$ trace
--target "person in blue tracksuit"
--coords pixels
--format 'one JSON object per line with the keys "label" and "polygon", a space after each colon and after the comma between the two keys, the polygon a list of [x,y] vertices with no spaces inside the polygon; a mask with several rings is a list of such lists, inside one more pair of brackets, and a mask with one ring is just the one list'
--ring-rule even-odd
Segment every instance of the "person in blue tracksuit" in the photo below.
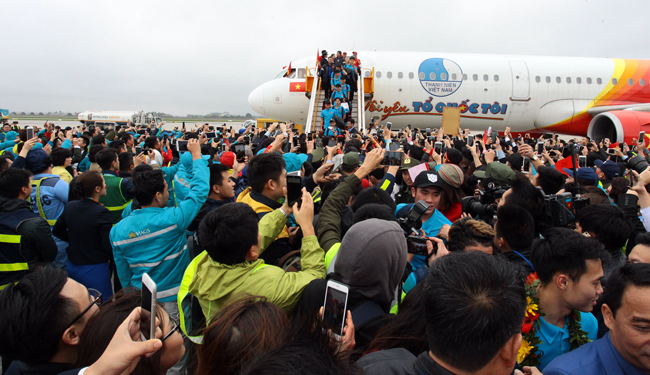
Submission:
{"label": "person in blue tracksuit", "polygon": [[167,312],[173,317],[179,316],[176,298],[184,272],[191,261],[187,245],[186,230],[206,200],[209,192],[209,172],[206,161],[202,159],[198,141],[194,139],[188,142],[188,147],[193,159],[193,175],[189,194],[185,200],[178,203],[178,207],[167,207],[169,194],[163,172],[159,170],[146,171],[134,176],[135,197],[142,206],[112,228],[110,236],[118,276],[123,287],[141,287],[142,274],[147,272],[157,285],[158,301],[162,302]]}

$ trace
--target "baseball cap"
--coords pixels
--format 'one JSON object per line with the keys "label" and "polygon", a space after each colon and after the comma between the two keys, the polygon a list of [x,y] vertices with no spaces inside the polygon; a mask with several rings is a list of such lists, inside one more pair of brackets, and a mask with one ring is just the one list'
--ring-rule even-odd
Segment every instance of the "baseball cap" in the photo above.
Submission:
{"label": "baseball cap", "polygon": [[493,177],[498,183],[505,184],[511,184],[515,177],[515,172],[511,168],[504,164],[497,161],[488,164],[486,170],[484,171],[479,170],[474,172],[475,176],[480,179],[484,179],[488,177]]}
{"label": "baseball cap", "polygon": [[416,178],[414,182],[413,187],[420,188],[432,186],[436,186],[440,187],[444,189],[446,187],[444,182],[437,172],[433,170],[427,171],[422,171]]}
{"label": "baseball cap", "polygon": [[28,152],[26,159],[26,163],[25,167],[33,173],[36,174],[41,172],[45,170],[51,166],[52,161],[48,154],[42,149],[33,149]]}
{"label": "baseball cap", "polygon": [[308,158],[307,154],[286,153],[282,155],[286,165],[286,169],[287,173],[298,171],[301,169],[302,165]]}
{"label": "baseball cap", "polygon": [[232,168],[234,164],[235,156],[235,155],[232,151],[227,151],[222,154],[220,158],[220,163],[228,167],[228,168]]}
{"label": "baseball cap", "polygon": [[361,163],[360,164],[359,153],[357,152],[348,152],[343,156],[342,165],[343,165],[347,168],[354,168],[358,167]]}
{"label": "baseball cap", "polygon": [[612,180],[620,175],[620,169],[618,165],[614,162],[610,160],[605,161],[599,160],[595,160],[595,164],[605,175],[608,180]]}
{"label": "baseball cap", "polygon": [[[577,175],[575,179],[578,180],[592,181],[596,184],[598,184],[599,180],[597,175],[595,171],[591,168],[587,167],[585,167],[577,169],[576,173]],[[564,172],[565,172],[570,175],[569,176],[573,177],[573,173],[572,169],[567,168],[563,168]]]}
{"label": "baseball cap", "polygon": [[412,167],[419,165],[420,163],[417,159],[413,158],[408,158],[407,156],[404,161],[404,165],[399,168],[400,171],[406,170],[411,168]]}

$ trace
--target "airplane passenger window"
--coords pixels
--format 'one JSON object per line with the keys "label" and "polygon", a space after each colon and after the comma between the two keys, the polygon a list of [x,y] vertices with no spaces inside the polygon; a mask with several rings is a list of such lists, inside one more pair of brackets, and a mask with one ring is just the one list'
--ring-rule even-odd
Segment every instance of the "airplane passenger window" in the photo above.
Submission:
{"label": "airplane passenger window", "polygon": [[402,79],[403,77],[403,73],[402,72],[398,72],[398,79]]}
{"label": "airplane passenger window", "polygon": [[497,82],[499,81],[499,76],[498,75],[494,75],[494,81]]}
{"label": "airplane passenger window", "polygon": [[463,80],[467,80],[468,78],[467,74],[463,74],[462,78]]}
{"label": "airplane passenger window", "polygon": [[474,81],[478,81],[478,75],[477,74],[473,74],[473,79]]}
{"label": "airplane passenger window", "polygon": [[390,71],[386,73],[386,77],[389,79],[392,78],[392,71],[391,73]]}
{"label": "airplane passenger window", "polygon": [[582,83],[582,79],[580,77],[576,77],[576,82],[577,84],[581,84]]}
{"label": "airplane passenger window", "polygon": [[597,78],[597,81],[596,81],[598,85],[601,85],[602,83],[602,79],[601,78]]}
{"label": "airplane passenger window", "polygon": [[629,86],[633,86],[634,84],[634,80],[632,79],[628,79],[628,84]]}
{"label": "airplane passenger window", "polygon": [[641,86],[645,86],[645,81],[644,79],[640,79],[639,82],[639,83]]}
{"label": "airplane passenger window", "polygon": [[561,83],[561,77],[557,76],[559,77],[556,77],[556,81],[558,84]]}
{"label": "airplane passenger window", "polygon": [[378,71],[376,73],[376,78],[381,78],[381,73],[382,72]]}
{"label": "airplane passenger window", "polygon": [[592,79],[591,77],[587,77],[586,79],[586,83],[588,84],[592,84]]}
{"label": "airplane passenger window", "polygon": [[452,73],[452,79],[453,81],[457,80],[457,75],[456,73]]}
{"label": "airplane passenger window", "polygon": [[447,74],[443,72],[443,73],[440,74],[440,79],[443,80],[447,80]]}
{"label": "airplane passenger window", "polygon": [[566,78],[566,83],[569,84],[571,83],[571,78],[569,77]]}
{"label": "airplane passenger window", "polygon": [[409,79],[413,79],[414,77],[414,73],[413,72],[409,72]]}
{"label": "airplane passenger window", "polygon": [[539,83],[541,82],[541,80],[540,76],[536,76],[535,79],[536,82]]}
{"label": "airplane passenger window", "polygon": [[547,76],[545,80],[546,80],[546,83],[550,83],[551,81],[551,80],[550,76]]}
{"label": "airplane passenger window", "polygon": [[425,78],[425,74],[424,72],[420,72],[418,75],[418,76],[420,80],[424,80]]}
{"label": "airplane passenger window", "polygon": [[485,75],[484,73],[483,78],[484,81],[488,81],[489,77],[486,73]]}
{"label": "airplane passenger window", "polygon": [[615,78],[612,79],[612,84],[615,85],[617,85],[617,79]]}
{"label": "airplane passenger window", "polygon": [[436,78],[436,73],[434,72],[430,72],[429,75],[429,79],[431,80],[435,80]]}

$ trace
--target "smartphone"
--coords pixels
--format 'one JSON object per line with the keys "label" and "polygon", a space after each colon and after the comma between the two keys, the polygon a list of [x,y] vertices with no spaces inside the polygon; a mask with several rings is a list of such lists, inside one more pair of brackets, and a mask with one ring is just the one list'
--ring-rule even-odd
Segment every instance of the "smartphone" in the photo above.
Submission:
{"label": "smartphone", "polygon": [[141,301],[141,317],[140,321],[141,333],[144,337],[145,341],[155,337],[155,332],[156,328],[155,324],[156,318],[157,296],[157,286],[147,273],[143,273],[142,278]]}
{"label": "smartphone", "polygon": [[387,122],[386,124],[386,128],[390,130],[391,130],[392,124],[391,122]]}
{"label": "smartphone", "polygon": [[135,149],[135,154],[138,155],[142,152],[142,147],[138,146],[136,146]]}
{"label": "smartphone", "polygon": [[471,135],[471,134],[467,136],[467,146],[469,147],[473,147],[474,145],[474,135]]}
{"label": "smartphone", "polygon": [[645,141],[645,131],[641,131],[639,134],[638,142],[639,144]]}
{"label": "smartphone", "polygon": [[182,152],[187,152],[188,150],[187,146],[188,142],[187,140],[178,140],[176,144],[177,150],[179,153]]}
{"label": "smartphone", "polygon": [[299,171],[297,171],[297,175],[292,173],[286,175],[287,183],[287,198],[291,208],[296,202],[300,206],[302,194],[302,180],[299,174]]}
{"label": "smartphone", "polygon": [[250,136],[245,136],[243,141],[245,145],[249,145],[250,143]]}
{"label": "smartphone", "polygon": [[385,154],[384,158],[382,161],[381,165],[384,166],[403,166],[404,164],[404,159],[405,155],[403,152],[399,151],[386,151]]}
{"label": "smartphone", "polygon": [[335,139],[331,138],[330,138],[328,142],[327,147],[335,147],[337,143]]}
{"label": "smartphone", "polygon": [[580,155],[578,158],[578,168],[582,168],[587,167],[587,157],[584,155]]}
{"label": "smartphone", "polygon": [[343,335],[343,331],[347,314],[347,304],[349,292],[349,288],[347,285],[332,280],[328,280],[327,285],[322,318],[325,330],[331,330],[331,331],[335,339],[340,340]]}
{"label": "smartphone", "polygon": [[307,136],[307,140],[309,141],[313,141],[313,134],[311,133],[310,132]]}
{"label": "smartphone", "polygon": [[26,136],[27,140],[34,138],[34,128],[32,127],[26,127]]}
{"label": "smartphone", "polygon": [[428,136],[431,132],[431,128],[428,128],[427,126],[426,131],[426,132]]}
{"label": "smartphone", "polygon": [[530,170],[531,161],[530,160],[528,157],[523,157],[522,173],[528,174]]}
{"label": "smartphone", "polygon": [[429,143],[434,143],[436,139],[436,137],[432,136],[427,136],[427,139]]}
{"label": "smartphone", "polygon": [[434,146],[434,150],[437,154],[441,154],[442,152],[442,142],[435,142]]}
{"label": "smartphone", "polygon": [[205,134],[206,138],[211,139],[211,138],[215,138],[216,137],[216,133],[214,132],[206,132]]}
{"label": "smartphone", "polygon": [[410,131],[411,127],[411,124],[407,124],[407,127]]}
{"label": "smartphone", "polygon": [[298,136],[294,136],[292,139],[293,146],[296,147],[299,143],[299,138]]}
{"label": "smartphone", "polygon": [[496,143],[497,139],[498,133],[496,130],[492,130],[491,136],[492,138],[492,143]]}
{"label": "smartphone", "polygon": [[615,155],[616,151],[614,148],[610,148],[607,150],[607,154],[611,155]]}
{"label": "smartphone", "polygon": [[237,161],[239,162],[243,162],[245,158],[246,154],[246,145],[238,143],[237,143],[233,145],[233,152],[235,153]]}
{"label": "smartphone", "polygon": [[539,155],[543,154],[544,150],[544,142],[542,141],[538,141],[537,146],[537,154]]}

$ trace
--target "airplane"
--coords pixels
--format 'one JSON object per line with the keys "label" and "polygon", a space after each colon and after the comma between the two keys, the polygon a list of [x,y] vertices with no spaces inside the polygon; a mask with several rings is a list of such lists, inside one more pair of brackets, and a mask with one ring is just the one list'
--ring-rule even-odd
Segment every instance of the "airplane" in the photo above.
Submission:
{"label": "airplane", "polygon": [[[545,132],[582,136],[587,135],[596,141],[607,137],[613,142],[630,142],[643,131],[650,135],[650,60],[602,58],[495,55],[414,52],[362,51],[357,54],[362,66],[360,87],[365,94],[354,96],[364,110],[357,114],[361,127],[365,128],[365,117],[393,122],[394,128],[402,128],[410,124],[415,127],[440,127],[444,107],[460,107],[462,128],[481,132],[490,127],[500,132],[509,126],[512,132],[538,134]],[[319,113],[324,99],[316,71],[316,57],[309,57],[293,61],[278,74],[276,78],[259,86],[250,93],[248,103],[253,110],[267,117],[304,124],[308,130],[321,128]]]}

